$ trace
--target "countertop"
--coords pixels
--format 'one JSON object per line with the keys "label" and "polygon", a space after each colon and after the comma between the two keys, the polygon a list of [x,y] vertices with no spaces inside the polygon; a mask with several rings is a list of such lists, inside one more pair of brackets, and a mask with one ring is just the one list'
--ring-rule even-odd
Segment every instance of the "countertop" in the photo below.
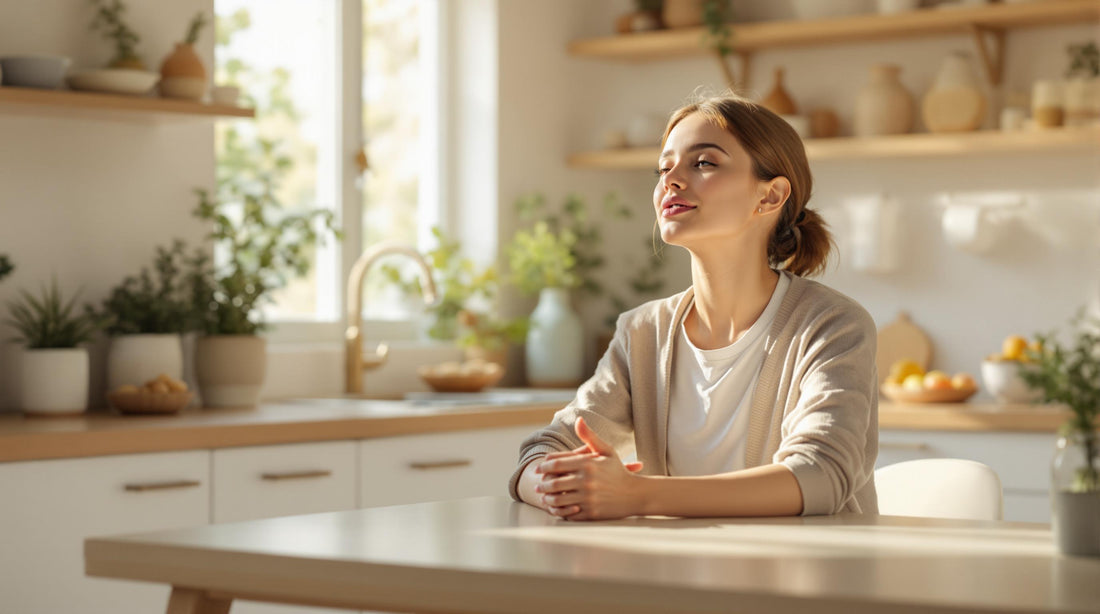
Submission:
{"label": "countertop", "polygon": [[[189,410],[175,416],[124,416],[106,413],[93,413],[73,418],[28,418],[18,414],[0,414],[0,462],[260,445],[371,438],[487,428],[547,424],[564,402],[545,402],[510,406],[418,407],[399,401],[340,399],[316,399],[262,404],[259,408],[221,410]],[[948,430],[953,431],[1025,431],[1053,433],[1068,418],[1068,412],[1058,406],[981,404],[975,403],[911,405],[882,402],[879,414],[880,429]]]}
{"label": "countertop", "polygon": [[138,580],[174,585],[173,602],[224,611],[235,597],[383,611],[571,613],[594,612],[683,613],[756,612],[786,613],[909,614],[916,612],[1100,612],[1100,558],[1059,556],[1049,526],[1040,524],[848,514],[815,517],[690,519],[646,517],[600,522],[568,522],[500,496],[249,521],[130,536],[92,538],[85,542],[85,571],[89,576]]}

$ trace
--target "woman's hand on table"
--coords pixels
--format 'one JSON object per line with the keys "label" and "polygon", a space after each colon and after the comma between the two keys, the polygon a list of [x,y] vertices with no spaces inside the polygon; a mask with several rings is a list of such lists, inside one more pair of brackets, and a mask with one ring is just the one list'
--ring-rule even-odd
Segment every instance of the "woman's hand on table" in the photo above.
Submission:
{"label": "woman's hand on table", "polygon": [[546,455],[535,469],[535,474],[542,476],[536,487],[545,509],[553,515],[570,520],[602,520],[623,518],[641,513],[640,477],[633,474],[643,468],[640,462],[623,464],[612,446],[601,440],[582,418],[577,419],[575,430],[585,445],[574,450]]}

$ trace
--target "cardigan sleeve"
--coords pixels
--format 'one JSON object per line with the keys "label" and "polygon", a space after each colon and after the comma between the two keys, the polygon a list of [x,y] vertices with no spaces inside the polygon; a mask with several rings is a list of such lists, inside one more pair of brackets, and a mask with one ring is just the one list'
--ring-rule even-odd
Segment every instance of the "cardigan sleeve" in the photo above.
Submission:
{"label": "cardigan sleeve", "polygon": [[517,488],[519,479],[526,466],[534,460],[549,453],[573,449],[581,446],[582,442],[575,433],[576,419],[581,416],[600,438],[622,451],[633,446],[633,421],[630,390],[628,320],[625,314],[619,317],[614,335],[608,349],[600,360],[594,373],[579,389],[573,401],[556,413],[549,425],[534,432],[521,444],[518,464],[509,480],[509,492],[515,501],[520,501]]}
{"label": "cardigan sleeve", "polygon": [[804,503],[803,515],[831,514],[843,511],[857,492],[872,478],[878,445],[876,371],[875,362],[877,331],[873,321],[863,308],[854,303],[829,310],[807,329],[802,340],[805,350],[796,405],[783,419],[783,435],[773,460],[786,466],[792,471],[801,489]]}

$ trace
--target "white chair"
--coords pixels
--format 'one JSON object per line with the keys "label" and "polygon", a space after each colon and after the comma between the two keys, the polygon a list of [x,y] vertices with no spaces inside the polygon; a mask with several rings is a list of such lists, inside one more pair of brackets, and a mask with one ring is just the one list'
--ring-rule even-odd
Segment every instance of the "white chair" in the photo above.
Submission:
{"label": "white chair", "polygon": [[947,458],[908,460],[875,470],[875,480],[880,514],[942,518],[989,520],[1001,520],[1003,516],[1003,498],[1001,482],[995,471],[981,463],[969,460]]}

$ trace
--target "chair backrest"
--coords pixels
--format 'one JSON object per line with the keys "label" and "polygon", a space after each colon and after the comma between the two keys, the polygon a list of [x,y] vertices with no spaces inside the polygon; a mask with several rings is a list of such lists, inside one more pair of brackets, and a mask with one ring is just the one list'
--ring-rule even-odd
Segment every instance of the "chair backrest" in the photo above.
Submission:
{"label": "chair backrest", "polygon": [[986,520],[1001,520],[1003,516],[1003,498],[1001,482],[995,471],[982,463],[963,459],[940,458],[905,461],[883,467],[875,471],[875,482],[878,499],[879,513],[883,515],[895,515]]}

